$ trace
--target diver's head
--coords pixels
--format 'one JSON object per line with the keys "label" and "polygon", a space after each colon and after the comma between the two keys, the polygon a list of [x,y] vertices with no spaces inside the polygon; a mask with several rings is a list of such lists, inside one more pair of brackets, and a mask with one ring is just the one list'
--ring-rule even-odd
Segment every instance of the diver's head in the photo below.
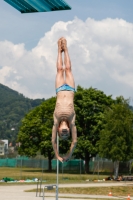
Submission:
{"label": "diver's head", "polygon": [[64,140],[67,140],[70,135],[70,131],[68,122],[66,120],[62,120],[59,125],[58,132],[60,138]]}

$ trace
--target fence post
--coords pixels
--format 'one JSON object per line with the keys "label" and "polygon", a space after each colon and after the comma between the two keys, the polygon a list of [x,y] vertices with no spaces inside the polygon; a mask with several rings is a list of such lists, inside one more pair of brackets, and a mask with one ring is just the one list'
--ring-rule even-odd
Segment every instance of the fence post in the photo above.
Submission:
{"label": "fence post", "polygon": [[[56,200],[58,200],[58,182],[60,181],[58,181],[59,167],[59,160],[57,158],[57,173],[56,177],[57,181],[56,192]],[[57,133],[57,149],[59,155],[59,138]]]}

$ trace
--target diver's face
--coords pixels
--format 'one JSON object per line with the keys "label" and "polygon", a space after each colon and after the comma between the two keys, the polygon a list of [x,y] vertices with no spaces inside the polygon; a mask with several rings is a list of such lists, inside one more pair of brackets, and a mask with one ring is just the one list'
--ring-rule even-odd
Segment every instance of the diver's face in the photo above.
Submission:
{"label": "diver's face", "polygon": [[64,140],[68,139],[68,138],[70,135],[70,131],[68,125],[69,124],[65,121],[62,121],[60,124],[59,128],[58,129],[59,137],[60,137]]}

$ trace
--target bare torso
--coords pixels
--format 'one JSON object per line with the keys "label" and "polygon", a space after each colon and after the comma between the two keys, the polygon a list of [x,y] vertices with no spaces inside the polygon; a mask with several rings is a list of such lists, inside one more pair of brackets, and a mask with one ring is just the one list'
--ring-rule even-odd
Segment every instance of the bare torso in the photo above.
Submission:
{"label": "bare torso", "polygon": [[67,120],[68,120],[69,123],[71,123],[71,121],[73,118],[74,114],[75,114],[73,101],[74,97],[74,92],[70,91],[61,91],[57,93],[57,99],[54,113],[56,117],[58,122],[62,119],[65,118]]}
{"label": "bare torso", "polygon": [[[67,161],[69,160],[76,146],[77,142],[77,130],[75,125],[75,121],[76,115],[74,109],[74,104],[73,99],[74,101],[74,92],[72,91],[60,91],[57,93],[57,97],[56,104],[53,116],[54,120],[54,122],[52,130],[52,143],[55,154],[57,159],[62,162]],[[64,85],[64,83],[73,88],[75,88],[75,84],[73,75],[71,69],[71,63],[67,47],[67,43],[65,38],[61,37],[58,41],[58,48],[57,65],[56,63],[57,68],[57,72],[56,76],[55,87],[56,89]],[[58,132],[58,136],[65,140],[66,139],[70,136],[70,132],[71,132],[72,140],[70,148],[70,150],[67,154],[67,155],[62,158],[59,154],[57,147],[57,134]],[[62,53],[64,53],[64,61],[63,63]],[[65,89],[70,88],[65,86],[65,87],[67,88]]]}

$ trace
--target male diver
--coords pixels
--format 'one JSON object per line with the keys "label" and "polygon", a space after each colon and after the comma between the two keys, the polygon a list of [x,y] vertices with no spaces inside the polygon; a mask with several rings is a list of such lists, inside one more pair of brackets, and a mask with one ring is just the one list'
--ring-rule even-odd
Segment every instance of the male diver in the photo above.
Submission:
{"label": "male diver", "polygon": [[[73,75],[71,69],[71,63],[68,51],[66,38],[61,37],[58,41],[58,46],[57,67],[57,71],[55,84],[57,97],[56,104],[53,116],[54,120],[54,124],[52,130],[52,143],[56,158],[61,162],[68,161],[72,155],[72,154],[77,143],[77,132],[75,124],[75,118],[76,116],[74,108],[74,100],[75,84]],[[71,132],[72,138],[72,142],[70,148],[70,150],[66,156],[62,158],[59,154],[57,148],[57,131],[59,136],[62,140],[67,140],[70,135],[70,131]],[[63,66],[63,60],[62,55],[64,52],[64,69]]]}

